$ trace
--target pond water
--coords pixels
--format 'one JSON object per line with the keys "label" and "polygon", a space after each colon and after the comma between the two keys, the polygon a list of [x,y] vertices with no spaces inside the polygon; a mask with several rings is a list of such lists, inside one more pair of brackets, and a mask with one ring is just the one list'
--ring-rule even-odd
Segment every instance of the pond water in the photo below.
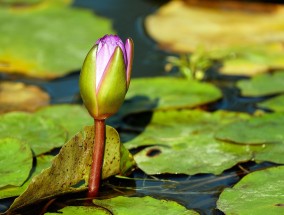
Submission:
{"label": "pond water", "polygon": [[[216,201],[221,191],[226,187],[233,185],[249,172],[269,166],[274,164],[267,163],[257,164],[253,162],[248,162],[243,164],[238,165],[218,176],[210,174],[200,174],[192,176],[184,175],[167,175],[149,176],[138,170],[133,173],[129,178],[114,178],[105,182],[102,191],[102,197],[112,196],[120,192],[126,195],[130,194],[136,196],[150,195],[157,198],[174,200],[190,209],[194,209],[203,214],[221,214],[223,213],[215,209],[216,205]],[[173,54],[158,49],[154,41],[148,37],[143,25],[143,20],[146,15],[154,11],[168,1],[148,0],[97,0],[93,1],[87,0],[76,0],[74,5],[78,7],[85,7],[92,8],[97,14],[113,19],[113,25],[118,34],[123,38],[132,37],[135,42],[135,53],[133,73],[133,77],[153,76],[166,75],[164,69],[165,57]],[[22,81],[26,83],[38,85],[48,92],[52,98],[51,103],[55,104],[60,103],[76,103],[80,102],[79,95],[78,80],[79,70],[65,77],[52,81],[45,81],[35,80],[14,76],[1,75],[2,79]],[[223,109],[253,113],[255,110],[255,103],[265,98],[257,98],[251,99],[239,97],[238,90],[233,87],[235,81],[245,77],[228,77],[214,74],[208,78],[215,82],[223,91],[224,95],[223,99],[209,108],[210,110]],[[125,121],[131,126],[132,122],[140,118],[150,117],[151,113],[142,115],[132,115]],[[57,200],[50,208],[55,210],[65,204],[66,198]],[[122,135],[122,140],[129,138],[129,134],[125,137],[123,128],[118,128]],[[145,127],[147,122],[144,120],[140,127]],[[10,202],[6,203],[2,202],[7,206]],[[133,133],[134,137],[138,133]],[[4,206],[0,210],[4,211]],[[31,213],[28,210],[26,214]]]}

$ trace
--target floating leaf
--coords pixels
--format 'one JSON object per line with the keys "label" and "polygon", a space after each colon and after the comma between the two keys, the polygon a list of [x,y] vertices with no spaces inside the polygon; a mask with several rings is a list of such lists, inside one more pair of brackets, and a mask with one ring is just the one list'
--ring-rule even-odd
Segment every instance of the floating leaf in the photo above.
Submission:
{"label": "floating leaf", "polygon": [[279,144],[284,144],[284,133],[283,135],[284,127],[284,113],[273,113],[271,114],[266,114],[258,117],[254,117],[245,121],[241,121],[235,122],[228,124],[217,131],[215,137],[220,140],[232,142],[240,144],[264,144],[268,143]]}
{"label": "floating leaf", "polygon": [[0,189],[6,186],[18,186],[22,185],[29,175],[32,165],[33,158],[31,150],[29,145],[16,139],[8,138],[0,139]]}
{"label": "floating leaf", "polygon": [[71,105],[63,104],[61,105],[54,105],[43,108],[36,112],[36,115],[42,116],[48,118],[50,118],[54,120],[68,131],[68,139],[72,137],[77,133],[84,127],[87,125],[91,125],[94,123],[92,118],[84,107],[80,105]]}
{"label": "floating leaf", "polygon": [[55,156],[46,155],[44,156],[42,156],[36,157],[36,165],[32,171],[32,172],[27,181],[25,181],[23,185],[18,187],[14,187],[10,186],[8,187],[0,188],[0,199],[11,197],[13,197],[21,195],[26,189],[31,182],[33,177],[39,174],[42,170],[47,168],[50,167],[51,163],[51,161],[54,157]]}
{"label": "floating leaf", "polygon": [[81,8],[70,7],[67,3],[71,1],[47,0],[38,5],[29,7],[17,8],[1,7],[0,12],[0,70],[4,72],[13,73],[19,73],[40,78],[54,78],[62,76],[68,73],[79,69],[87,52],[94,43],[95,39],[107,33],[112,33],[111,22],[104,18],[95,15],[93,11]]}
{"label": "floating leaf", "polygon": [[14,137],[24,141],[29,144],[35,154],[38,155],[49,151],[54,148],[59,147],[63,145],[66,139],[66,131],[59,125],[55,121],[31,114],[22,112],[12,112],[0,116],[0,138],[10,137]]}
{"label": "floating leaf", "polygon": [[258,103],[258,107],[272,110],[278,112],[284,112],[284,94],[277,96],[267,100],[263,102]]}
{"label": "floating leaf", "polygon": [[237,86],[241,89],[241,94],[244,96],[264,96],[279,93],[283,93],[284,91],[284,73],[283,71],[279,71],[272,74],[261,74],[254,77],[250,80],[241,80],[237,82]]}
{"label": "floating leaf", "polygon": [[[24,193],[16,199],[8,211],[14,211],[27,205],[35,203],[44,199],[50,198],[60,194],[76,192],[86,190],[88,181],[90,167],[92,160],[92,151],[94,136],[94,126],[88,126],[67,142],[62,148],[59,153],[54,159],[51,167],[45,170],[40,174],[34,178]],[[124,168],[128,171],[134,165],[134,161],[128,151],[123,151],[130,155],[121,155],[121,147],[125,147],[120,142],[118,132],[111,127],[107,126],[106,131],[106,141],[104,161],[102,173],[102,178],[104,179],[116,174],[125,174],[120,170],[121,157],[126,157],[133,161],[128,163],[132,165]]]}
{"label": "floating leaf", "polygon": [[[169,109],[190,108],[206,104],[217,100],[222,97],[221,91],[213,85],[208,83],[203,83],[196,81],[191,81],[179,78],[155,77],[157,78],[145,78],[133,79],[130,86],[129,90],[126,96],[127,99],[134,99],[138,101],[134,102],[135,107],[139,106],[138,111],[146,110],[159,109]],[[135,111],[135,109],[130,106],[125,108],[127,108]]]}
{"label": "floating leaf", "polygon": [[[74,214],[78,215],[82,214],[97,215],[109,215],[110,213],[113,215],[135,215],[139,214],[148,215],[156,214],[173,215],[179,214],[180,215],[195,215],[200,214],[192,210],[188,210],[183,206],[173,201],[165,200],[160,200],[153,198],[149,196],[141,197],[127,197],[120,196],[113,198],[109,199],[101,200],[94,199],[93,201],[96,207],[72,206],[68,206],[58,211],[61,214]],[[59,214],[57,213],[46,213],[46,215]],[[128,206],[131,205],[131,207]]]}
{"label": "floating leaf", "polygon": [[195,215],[200,214],[195,211],[186,209],[185,207],[173,201],[167,200],[160,200],[153,198],[149,196],[141,197],[129,197],[119,196],[114,198],[102,200],[94,199],[93,203],[103,208],[107,208],[113,215],[134,215],[138,214],[149,215],[155,214],[174,215]]}
{"label": "floating leaf", "polygon": [[233,144],[230,144],[215,140],[214,136],[214,132],[222,126],[239,119],[245,119],[249,117],[247,114],[220,111],[213,113],[206,112],[198,110],[184,110],[180,111],[174,111],[154,112],[151,122],[141,134],[132,140],[126,143],[125,146],[130,149],[148,146],[134,156],[135,159],[139,168],[140,168],[148,174],[175,173],[193,174],[202,173],[208,173],[219,174],[225,170],[233,166],[238,162],[250,160],[255,149],[260,151],[261,147],[250,147]]}
{"label": "floating leaf", "polygon": [[[85,214],[92,215],[110,215],[109,211],[103,208],[97,207],[79,206],[68,206],[58,211],[60,213],[45,213],[45,215],[56,215],[60,214],[71,215],[87,215]],[[114,215],[113,213],[112,215]]]}
{"label": "floating leaf", "polygon": [[0,114],[12,111],[24,111],[33,112],[39,108],[48,105],[50,99],[49,95],[36,86],[26,85],[22,83],[10,82],[1,82],[0,85]]}
{"label": "floating leaf", "polygon": [[267,214],[283,214],[284,190],[284,169],[283,165],[278,167],[274,167],[259,171],[254,172],[249,174],[243,178],[232,188],[228,188],[224,190],[221,194],[219,199],[217,203],[217,207],[227,215],[240,214],[248,214],[252,215]]}
{"label": "floating leaf", "polygon": [[[145,18],[145,25],[148,33],[152,38],[158,42],[161,48],[179,53],[184,53],[195,52],[201,47],[207,52],[210,57],[224,60],[224,64],[221,70],[224,74],[252,75],[272,69],[284,68],[284,53],[282,44],[284,40],[283,32],[284,28],[283,22],[284,16],[284,10],[282,5],[263,4],[239,3],[233,2],[234,5],[240,6],[239,10],[229,9],[232,4],[222,1],[219,4],[211,1],[207,1],[208,5],[206,3],[198,1],[189,1],[199,5],[192,5],[187,1],[171,1],[161,7],[153,14]],[[200,7],[200,5],[205,5],[205,7]],[[217,6],[212,9],[212,5]],[[258,11],[260,7],[263,11]],[[234,30],[232,32],[232,26],[234,26]],[[253,12],[249,13],[250,8]]]}

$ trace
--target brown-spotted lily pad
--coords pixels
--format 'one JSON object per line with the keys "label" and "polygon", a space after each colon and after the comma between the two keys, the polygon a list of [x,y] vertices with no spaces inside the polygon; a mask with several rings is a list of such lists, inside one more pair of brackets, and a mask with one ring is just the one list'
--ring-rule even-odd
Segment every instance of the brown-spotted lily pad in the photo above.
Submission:
{"label": "brown-spotted lily pad", "polygon": [[2,189],[6,187],[10,187],[21,186],[28,177],[32,166],[33,159],[32,152],[29,145],[16,139],[10,138],[6,138],[4,139],[0,139],[0,194]]}
{"label": "brown-spotted lily pad", "polygon": [[[53,159],[52,166],[45,170],[35,177],[29,185],[25,192],[14,201],[9,210],[11,212],[27,205],[35,203],[42,200],[66,193],[71,193],[86,190],[88,182],[89,172],[92,160],[92,152],[94,137],[94,126],[88,126],[83,130],[67,142],[62,148],[57,156]],[[124,174],[130,170],[133,168],[134,162],[130,154],[127,150],[122,150],[123,146],[120,142],[119,136],[116,130],[111,127],[107,126],[106,131],[106,143],[104,161],[102,171],[102,178],[104,179],[116,174]],[[127,158],[127,161],[122,161],[121,157]],[[122,153],[127,153],[127,156],[120,154]],[[121,163],[127,166],[121,167]],[[124,169],[126,172],[122,172],[121,169]]]}
{"label": "brown-spotted lily pad", "polygon": [[26,85],[22,83],[12,82],[1,82],[0,85],[0,114],[12,111],[22,111],[33,112],[39,108],[48,105],[50,98],[48,94],[39,88],[40,87],[30,85]]}
{"label": "brown-spotted lily pad", "polygon": [[57,147],[61,147],[65,143],[67,134],[65,129],[55,121],[51,119],[46,118],[32,114],[23,112],[10,112],[12,113],[7,113],[0,116],[0,138],[12,137],[24,141],[29,144],[36,156],[37,155],[42,154],[51,150]]}
{"label": "brown-spotted lily pad", "polygon": [[0,71],[11,73],[17,73],[40,78],[53,78],[60,77],[68,73],[79,70],[87,52],[94,43],[97,38],[105,34],[113,33],[110,21],[94,14],[91,10],[79,8],[74,8],[69,5],[70,1],[56,0],[46,0],[35,6],[18,7],[0,7]]}
{"label": "brown-spotted lily pad", "polygon": [[[252,75],[272,69],[284,68],[284,51],[282,46],[284,39],[283,33],[284,27],[283,21],[284,17],[284,7],[280,5],[256,4],[255,9],[261,8],[264,10],[255,10],[251,6],[252,11],[248,11],[248,8],[244,1],[238,2],[242,9],[223,8],[227,1],[219,1],[219,6],[213,8],[196,6],[188,3],[189,1],[179,1],[171,1],[161,7],[153,14],[148,16],[145,21],[146,28],[149,35],[158,42],[161,48],[179,53],[185,53],[194,52],[201,48],[208,52],[208,56],[214,58],[223,60],[223,66],[220,71],[226,74],[243,75]],[[213,1],[206,1],[211,6]],[[190,1],[196,3],[201,1]]]}

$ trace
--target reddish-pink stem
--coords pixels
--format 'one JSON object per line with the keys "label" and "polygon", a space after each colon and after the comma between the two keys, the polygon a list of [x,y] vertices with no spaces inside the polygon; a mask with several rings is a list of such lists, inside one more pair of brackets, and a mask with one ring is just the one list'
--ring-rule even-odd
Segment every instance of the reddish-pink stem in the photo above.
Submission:
{"label": "reddish-pink stem", "polygon": [[89,179],[88,194],[88,198],[93,198],[97,196],[98,194],[99,189],[100,185],[102,168],[104,155],[105,139],[105,128],[106,128],[105,124],[105,120],[96,120],[95,118],[95,134],[93,152],[92,162]]}

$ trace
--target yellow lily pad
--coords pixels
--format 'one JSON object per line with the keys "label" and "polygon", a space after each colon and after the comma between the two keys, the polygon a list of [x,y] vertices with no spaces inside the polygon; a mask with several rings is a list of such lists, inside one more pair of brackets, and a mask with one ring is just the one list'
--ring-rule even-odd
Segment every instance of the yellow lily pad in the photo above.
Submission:
{"label": "yellow lily pad", "polygon": [[[211,58],[223,58],[223,67],[220,71],[226,74],[243,75],[252,75],[267,71],[267,69],[284,68],[284,51],[282,46],[284,39],[283,31],[284,29],[284,7],[280,5],[272,6],[266,4],[262,6],[263,11],[256,11],[250,12],[243,10],[224,9],[225,0],[221,2],[218,7],[211,8],[207,7],[202,7],[190,4],[186,1],[177,0],[171,1],[163,6],[156,12],[146,18],[145,23],[148,33],[152,38],[158,42],[161,48],[179,53],[185,53],[194,52],[201,48],[203,48]],[[254,5],[257,9],[260,4]],[[244,4],[243,2],[238,4]],[[242,8],[247,9],[247,7]]]}
{"label": "yellow lily pad", "polygon": [[12,111],[22,111],[33,112],[37,110],[39,108],[45,106],[49,104],[50,98],[48,94],[41,89],[39,87],[30,85],[26,85],[22,83],[14,82],[1,82],[0,85],[0,114]]}

